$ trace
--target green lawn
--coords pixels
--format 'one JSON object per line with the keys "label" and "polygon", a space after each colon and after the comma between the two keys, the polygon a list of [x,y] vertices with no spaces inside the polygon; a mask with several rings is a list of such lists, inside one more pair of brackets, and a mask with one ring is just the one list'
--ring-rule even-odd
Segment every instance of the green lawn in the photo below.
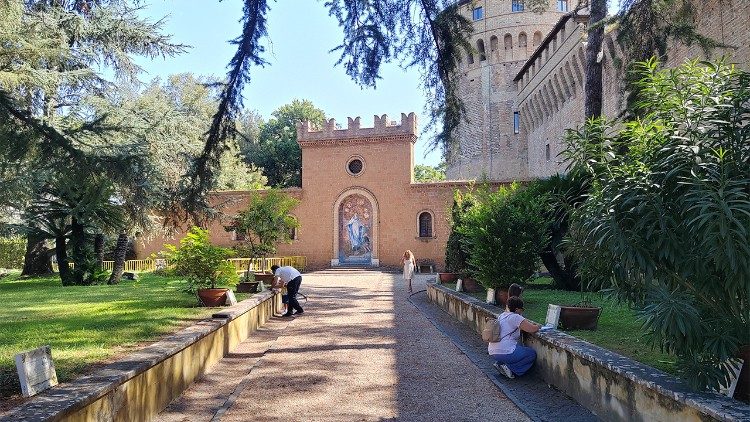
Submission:
{"label": "green lawn", "polygon": [[[635,312],[626,306],[604,298],[598,294],[593,294],[591,298],[592,303],[603,308],[596,331],[579,330],[567,331],[572,335],[669,373],[675,373],[674,357],[650,347],[643,336],[640,324],[636,319]],[[545,321],[548,304],[572,305],[581,301],[581,293],[551,289],[550,279],[538,279],[527,285],[522,297],[524,301],[524,315],[531,320],[541,323]],[[470,294],[484,302],[486,296],[486,292]],[[455,283],[443,285],[455,290]]]}
{"label": "green lawn", "polygon": [[[216,309],[197,307],[196,298],[183,291],[185,284],[179,277],[162,277],[144,273],[138,281],[126,281],[114,286],[107,285],[62,287],[58,277],[19,279],[17,273],[0,279],[0,296],[4,304],[0,308],[0,397],[6,397],[20,392],[14,361],[15,353],[50,344],[59,380],[63,382],[70,379],[91,365],[175,331],[191,321],[209,316]],[[246,298],[246,294],[237,296],[239,300]]]}

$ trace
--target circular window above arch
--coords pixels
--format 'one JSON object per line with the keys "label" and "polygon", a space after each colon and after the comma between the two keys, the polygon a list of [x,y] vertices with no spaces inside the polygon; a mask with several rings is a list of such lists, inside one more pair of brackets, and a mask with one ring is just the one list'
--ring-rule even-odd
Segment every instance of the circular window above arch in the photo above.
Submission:
{"label": "circular window above arch", "polygon": [[363,172],[364,168],[364,162],[362,158],[358,156],[354,156],[349,159],[346,166],[346,169],[349,174],[353,176],[359,176]]}

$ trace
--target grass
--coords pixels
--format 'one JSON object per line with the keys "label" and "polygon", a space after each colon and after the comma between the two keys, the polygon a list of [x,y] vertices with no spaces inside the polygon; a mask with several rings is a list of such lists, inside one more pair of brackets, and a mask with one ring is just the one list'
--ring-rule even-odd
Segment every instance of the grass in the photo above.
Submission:
{"label": "grass", "polygon": [[[93,364],[101,362],[172,332],[194,321],[209,316],[216,309],[198,307],[194,296],[184,292],[185,282],[179,277],[161,277],[144,272],[138,281],[124,281],[118,285],[107,285],[62,287],[58,277],[22,279],[15,273],[0,279],[0,297],[4,301],[0,311],[0,397],[7,397],[20,392],[14,361],[15,354],[50,344],[59,382],[67,381],[84,371]],[[248,294],[237,294],[238,301],[246,298]]]}
{"label": "grass", "polygon": [[[640,324],[636,318],[636,313],[625,305],[617,303],[598,294],[592,294],[590,299],[593,305],[602,307],[597,331],[579,330],[568,331],[569,334],[633,359],[637,361],[669,373],[675,373],[675,357],[652,348],[647,342]],[[548,304],[572,305],[581,301],[581,293],[552,289],[551,278],[541,278],[533,281],[527,285],[522,297],[524,301],[524,316],[531,320],[541,323],[545,321]],[[482,301],[486,300],[486,291],[471,294]],[[444,285],[455,290],[455,283]]]}

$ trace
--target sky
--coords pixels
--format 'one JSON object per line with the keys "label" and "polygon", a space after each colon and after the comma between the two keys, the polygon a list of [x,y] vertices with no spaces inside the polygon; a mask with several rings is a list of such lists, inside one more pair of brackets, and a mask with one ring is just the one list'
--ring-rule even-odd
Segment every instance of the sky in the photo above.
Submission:
{"label": "sky", "polygon": [[[335,19],[329,16],[321,0],[280,0],[269,2],[268,25],[269,37],[263,42],[267,49],[265,57],[270,64],[263,68],[255,67],[251,68],[251,81],[244,91],[245,107],[257,111],[266,121],[275,109],[296,99],[307,99],[345,128],[348,117],[362,117],[362,127],[372,127],[374,115],[389,114],[389,120],[400,121],[400,113],[416,112],[420,131],[427,125],[428,117],[424,112],[425,97],[420,85],[419,68],[404,70],[395,63],[385,65],[376,89],[362,89],[347,76],[342,66],[334,66],[339,56],[336,52],[328,52],[341,43],[343,34]],[[166,16],[164,32],[171,35],[173,42],[190,45],[187,52],[179,56],[153,60],[139,59],[138,63],[146,71],[140,78],[146,81],[158,76],[163,79],[170,74],[190,72],[200,75],[225,76],[226,66],[236,49],[227,41],[241,34],[242,0],[149,0],[141,14],[155,21]],[[438,165],[440,158],[439,150],[426,155],[429,134],[422,133],[415,146],[415,160],[416,164]]]}

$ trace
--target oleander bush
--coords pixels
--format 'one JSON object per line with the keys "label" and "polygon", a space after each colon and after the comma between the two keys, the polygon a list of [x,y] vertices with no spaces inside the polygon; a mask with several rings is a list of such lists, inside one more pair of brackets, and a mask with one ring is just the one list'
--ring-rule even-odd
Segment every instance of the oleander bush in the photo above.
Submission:
{"label": "oleander bush", "polygon": [[167,258],[173,263],[175,274],[185,276],[188,283],[188,290],[193,291],[199,288],[215,288],[219,286],[230,286],[237,283],[238,279],[234,266],[226,260],[233,256],[234,252],[230,249],[211,245],[208,231],[199,227],[193,227],[180,242],[179,248],[172,245],[165,245]]}
{"label": "oleander bush", "polygon": [[579,258],[579,273],[584,280],[605,289],[637,310],[652,345],[677,356],[679,372],[695,387],[713,389],[728,384],[739,348],[750,343],[750,110],[750,74],[723,63],[688,62],[674,69],[659,70],[658,63],[652,60],[638,65],[639,81],[635,86],[637,120],[615,125],[602,119],[589,121],[580,129],[569,132],[566,156],[572,164],[571,175],[587,180],[589,190],[584,202],[573,211],[569,246]]}

